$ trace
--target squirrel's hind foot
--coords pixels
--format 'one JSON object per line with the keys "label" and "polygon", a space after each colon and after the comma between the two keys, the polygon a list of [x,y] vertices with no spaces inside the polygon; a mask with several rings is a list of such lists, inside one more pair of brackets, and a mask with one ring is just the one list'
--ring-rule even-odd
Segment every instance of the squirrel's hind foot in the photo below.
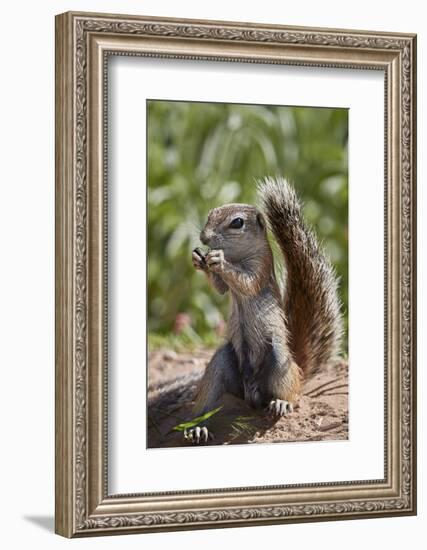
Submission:
{"label": "squirrel's hind foot", "polygon": [[270,402],[267,408],[267,413],[271,416],[281,417],[293,412],[293,406],[290,402],[283,400],[279,399],[275,399]]}
{"label": "squirrel's hind foot", "polygon": [[204,444],[214,439],[213,433],[209,431],[206,426],[199,427],[201,426],[197,426],[195,427],[184,431],[184,440],[190,443],[199,445],[200,444]]}

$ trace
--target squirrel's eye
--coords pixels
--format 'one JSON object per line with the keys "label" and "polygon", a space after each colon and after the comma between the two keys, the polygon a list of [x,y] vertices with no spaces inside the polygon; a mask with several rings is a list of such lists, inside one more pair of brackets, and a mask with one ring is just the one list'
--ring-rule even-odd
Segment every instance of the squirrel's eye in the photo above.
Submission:
{"label": "squirrel's eye", "polygon": [[241,218],[236,218],[230,223],[229,227],[232,228],[238,229],[244,226],[244,220]]}

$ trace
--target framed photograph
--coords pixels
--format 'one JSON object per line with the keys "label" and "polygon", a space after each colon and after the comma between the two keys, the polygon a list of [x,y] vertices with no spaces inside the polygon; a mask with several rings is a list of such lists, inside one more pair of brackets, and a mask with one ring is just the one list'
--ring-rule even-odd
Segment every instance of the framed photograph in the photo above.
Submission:
{"label": "framed photograph", "polygon": [[56,17],[56,533],[68,537],[406,515],[416,514],[416,132],[416,36],[409,34],[325,29],[69,12]]}

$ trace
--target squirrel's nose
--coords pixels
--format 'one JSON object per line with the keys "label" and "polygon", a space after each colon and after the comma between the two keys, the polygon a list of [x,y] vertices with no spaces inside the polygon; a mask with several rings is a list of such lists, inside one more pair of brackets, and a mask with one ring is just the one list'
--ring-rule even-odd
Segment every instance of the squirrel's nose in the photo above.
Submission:
{"label": "squirrel's nose", "polygon": [[200,234],[200,238],[201,242],[205,245],[208,245],[210,241],[212,235],[210,234],[212,233],[205,230],[201,230],[203,231]]}

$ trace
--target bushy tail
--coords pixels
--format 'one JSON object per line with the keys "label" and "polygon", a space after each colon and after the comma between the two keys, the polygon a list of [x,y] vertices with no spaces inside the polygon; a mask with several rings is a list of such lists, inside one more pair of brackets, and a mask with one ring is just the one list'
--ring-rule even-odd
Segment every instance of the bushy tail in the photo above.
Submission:
{"label": "bushy tail", "polygon": [[284,306],[291,338],[290,344],[295,360],[305,374],[311,374],[339,353],[340,342],[342,334],[341,304],[338,295],[338,279],[332,266],[324,254],[312,230],[308,228],[303,218],[301,204],[293,188],[285,179],[267,177],[258,184],[259,198],[270,227],[283,253],[287,275]]}

